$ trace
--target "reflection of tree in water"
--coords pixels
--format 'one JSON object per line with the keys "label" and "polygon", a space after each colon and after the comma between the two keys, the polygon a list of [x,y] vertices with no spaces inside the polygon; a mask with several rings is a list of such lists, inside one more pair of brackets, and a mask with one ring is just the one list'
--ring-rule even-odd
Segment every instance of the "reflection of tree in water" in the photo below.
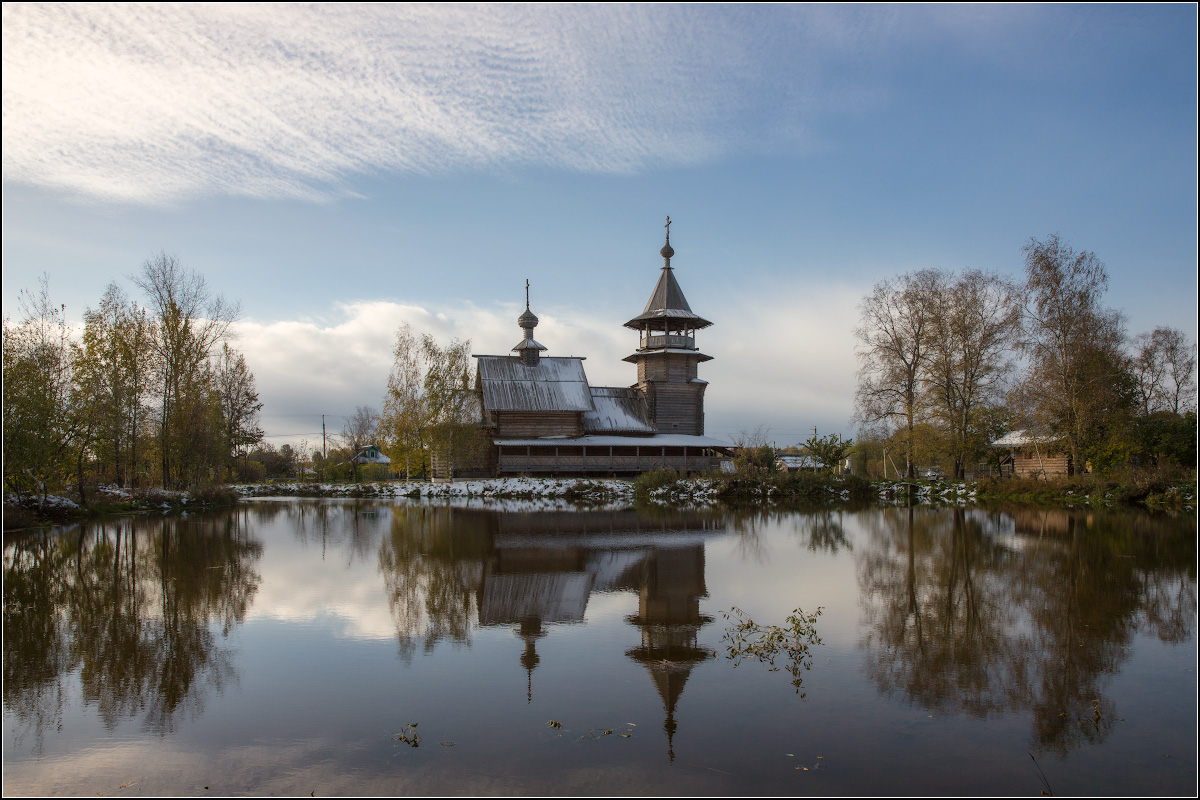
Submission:
{"label": "reflection of tree in water", "polygon": [[56,535],[42,533],[16,540],[5,549],[4,701],[35,735],[38,749],[45,729],[61,723],[63,686],[68,673],[78,667],[84,704],[95,706],[108,730],[114,730],[122,719],[142,715],[146,728],[163,733],[172,730],[179,713],[200,713],[206,692],[220,689],[234,676],[228,653],[221,648],[210,624],[218,621],[223,636],[245,617],[260,580],[253,568],[263,548],[247,534],[241,512],[227,514],[124,520],[81,528],[77,533]]}
{"label": "reflection of tree in water", "polygon": [[444,507],[412,507],[393,509],[390,532],[381,541],[378,559],[391,612],[396,620],[400,654],[407,661],[420,645],[425,652],[431,652],[441,640],[469,644],[472,626],[478,618],[478,589],[483,563],[490,549],[492,516],[475,512]]}
{"label": "reflection of tree in water", "polygon": [[[290,503],[284,506],[293,535],[305,546],[321,546],[323,558],[330,557],[331,551],[346,559],[348,566],[356,560],[364,560],[373,556],[375,537],[386,525],[392,509],[373,500],[356,499],[349,501],[322,501],[314,503]],[[275,504],[267,503],[259,506],[269,508]]]}
{"label": "reflection of tree in water", "polygon": [[843,548],[851,551],[852,547],[846,536],[843,521],[844,510],[820,510],[797,515],[797,523],[796,534],[803,546],[813,553],[826,553],[834,556]]}
{"label": "reflection of tree in water", "polygon": [[60,723],[66,691],[63,683],[72,663],[67,627],[62,610],[66,588],[60,576],[65,572],[67,556],[59,538],[42,531],[26,535],[4,548],[3,673],[3,698],[6,711],[22,723],[17,729],[17,744],[24,738],[21,727],[35,734],[35,751],[40,752],[43,732]]}
{"label": "reflection of tree in water", "polygon": [[[900,692],[926,708],[980,715],[1027,708],[1032,711],[1036,747],[1064,754],[1083,742],[1103,741],[1116,717],[1116,708],[1101,692],[1103,682],[1120,667],[1137,626],[1148,625],[1173,642],[1188,639],[1195,607],[1194,539],[1165,560],[1148,552],[1188,536],[1179,532],[1131,536],[1129,519],[1095,516],[1090,519],[1063,511],[1018,511],[1013,516],[956,510],[945,512],[911,508],[885,510],[875,517],[869,549],[859,554],[859,578],[863,593],[868,672],[886,693]],[[1006,540],[997,534],[1014,524],[1017,536]]]}
{"label": "reflection of tree in water", "polygon": [[735,541],[738,555],[743,559],[765,564],[768,560],[769,555],[764,534],[768,527],[774,524],[790,525],[792,534],[800,546],[813,553],[824,553],[835,555],[842,549],[852,550],[852,546],[846,535],[843,522],[844,511],[823,509],[808,511],[747,511],[739,509],[728,513],[726,521],[729,530],[737,536]]}
{"label": "reflection of tree in water", "polygon": [[764,533],[772,516],[766,511],[747,512],[743,509],[730,513],[728,520],[728,530],[737,537],[735,541],[736,551],[743,561],[753,561],[759,564],[765,564],[768,560],[768,553]]}
{"label": "reflection of tree in water", "polygon": [[926,707],[944,710],[960,708],[978,716],[1013,707],[1012,693],[1021,682],[1019,660],[1014,664],[1014,644],[1007,635],[1013,621],[1008,611],[1007,590],[995,572],[1005,553],[990,540],[978,537],[977,525],[956,511],[953,516],[911,508],[882,511],[872,537],[872,547],[860,556],[859,569],[866,599],[868,670],[887,694],[900,691]]}

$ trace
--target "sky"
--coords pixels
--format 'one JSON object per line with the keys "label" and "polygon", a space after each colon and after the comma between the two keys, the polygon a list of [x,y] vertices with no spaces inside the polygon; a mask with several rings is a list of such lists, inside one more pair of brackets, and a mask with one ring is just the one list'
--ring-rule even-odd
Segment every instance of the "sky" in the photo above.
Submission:
{"label": "sky", "polygon": [[519,340],[526,278],[547,356],[582,356],[591,385],[632,385],[637,334],[621,325],[641,312],[659,275],[665,218],[670,215],[674,271],[694,312],[715,323],[696,335],[705,362],[707,434],[726,440],[761,427],[781,447],[819,432],[852,435],[858,305],[876,282],[921,268],[980,269],[1020,279],[1025,242],[1054,233],[1106,263],[1109,306],[1123,310],[1130,335],[1167,325],[1197,334],[1197,13],[1195,5],[241,5],[49,5],[3,5],[3,313],[20,319],[19,295],[47,275],[51,296],[77,324],[113,281],[142,301],[131,279],[155,253],[171,253],[241,310],[234,343],[256,376],[269,442],[319,443],[322,413],[332,434],[359,405],[381,407],[396,329],[404,322],[443,341],[469,339],[476,354],[506,354]]}

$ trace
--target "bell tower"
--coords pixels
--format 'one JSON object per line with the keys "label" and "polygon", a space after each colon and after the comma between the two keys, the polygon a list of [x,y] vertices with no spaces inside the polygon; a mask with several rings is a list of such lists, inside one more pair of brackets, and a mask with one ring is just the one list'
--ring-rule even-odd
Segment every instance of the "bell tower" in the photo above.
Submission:
{"label": "bell tower", "polygon": [[658,280],[642,314],[625,323],[626,327],[639,331],[640,341],[638,351],[622,360],[637,364],[638,378],[636,386],[646,397],[650,418],[659,433],[674,433],[700,436],[704,434],[703,396],[708,383],[697,376],[697,364],[712,359],[695,348],[695,331],[713,324],[692,312],[675,277],[671,263],[674,252],[669,240],[669,216],[666,223],[666,242],[660,253],[665,262]]}

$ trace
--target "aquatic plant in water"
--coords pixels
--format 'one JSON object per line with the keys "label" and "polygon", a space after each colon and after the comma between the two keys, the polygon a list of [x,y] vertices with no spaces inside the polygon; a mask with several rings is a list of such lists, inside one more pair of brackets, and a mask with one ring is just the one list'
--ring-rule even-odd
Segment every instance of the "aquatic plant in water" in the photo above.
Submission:
{"label": "aquatic plant in water", "polygon": [[[803,699],[801,671],[811,670],[812,660],[811,648],[822,643],[815,630],[815,623],[823,610],[821,606],[812,614],[807,614],[798,607],[787,617],[784,626],[761,625],[750,618],[747,613],[736,607],[720,612],[725,619],[734,622],[723,634],[722,641],[726,647],[726,657],[734,662],[735,669],[745,658],[768,664],[771,671],[778,671],[775,661],[781,654],[788,657],[787,671],[793,676],[792,684]],[[720,656],[719,652],[714,650],[712,654]]]}

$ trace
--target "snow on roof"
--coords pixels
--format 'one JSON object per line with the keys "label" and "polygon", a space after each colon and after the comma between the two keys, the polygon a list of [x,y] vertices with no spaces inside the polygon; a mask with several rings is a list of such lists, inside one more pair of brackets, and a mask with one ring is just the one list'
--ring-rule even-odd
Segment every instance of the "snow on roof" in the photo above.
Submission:
{"label": "snow on roof", "polygon": [[803,454],[781,454],[777,456],[777,460],[781,462],[789,469],[821,469],[821,464],[814,459],[811,455]]}
{"label": "snow on roof", "polygon": [[535,366],[526,365],[518,358],[510,356],[476,356],[484,406],[490,411],[551,411],[586,412],[595,410],[581,357],[542,357]]}
{"label": "snow on roof", "polygon": [[367,463],[390,464],[391,460],[388,456],[384,454],[375,446],[370,446],[362,451],[350,461],[358,463]]}
{"label": "snow on roof", "polygon": [[494,443],[501,446],[548,446],[552,445],[571,446],[636,446],[651,449],[657,447],[685,447],[706,448],[710,447],[725,448],[731,447],[728,443],[710,437],[679,434],[660,434],[652,436],[589,435],[573,438],[561,437],[495,439]]}
{"label": "snow on roof", "polygon": [[1033,444],[1049,444],[1059,441],[1064,437],[1051,435],[1038,437],[1032,435],[1025,429],[1015,430],[996,440],[992,443],[992,447],[1009,448],[1023,446]]}
{"label": "snow on roof", "polygon": [[617,387],[591,387],[591,392],[594,410],[585,412],[583,418],[583,427],[585,432],[591,434],[618,433],[654,433],[654,428],[648,420],[648,410],[644,394],[635,388]]}

